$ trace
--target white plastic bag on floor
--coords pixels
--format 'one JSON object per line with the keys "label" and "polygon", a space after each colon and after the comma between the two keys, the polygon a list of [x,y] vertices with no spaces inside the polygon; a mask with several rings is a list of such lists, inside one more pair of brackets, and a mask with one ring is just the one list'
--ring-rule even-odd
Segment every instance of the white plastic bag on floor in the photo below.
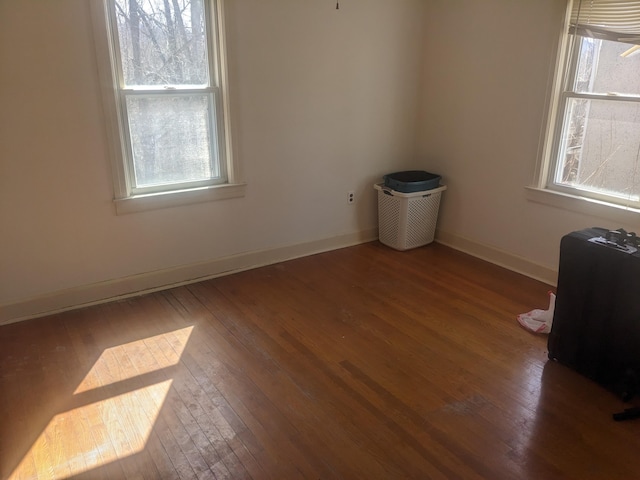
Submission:
{"label": "white plastic bag on floor", "polygon": [[552,325],[555,305],[556,295],[550,291],[549,294],[549,307],[547,310],[535,309],[529,312],[517,316],[517,319],[521,326],[530,331],[536,333],[550,333]]}

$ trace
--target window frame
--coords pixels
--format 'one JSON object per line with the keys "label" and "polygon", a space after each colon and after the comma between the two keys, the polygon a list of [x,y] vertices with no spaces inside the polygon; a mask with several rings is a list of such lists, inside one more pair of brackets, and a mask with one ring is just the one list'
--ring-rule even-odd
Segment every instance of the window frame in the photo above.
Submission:
{"label": "window frame", "polygon": [[[569,188],[559,185],[553,185],[565,120],[564,114],[568,100],[565,87],[570,79],[575,78],[575,71],[580,44],[575,39],[579,37],[570,32],[570,28],[574,6],[579,0],[567,0],[564,17],[561,23],[555,53],[555,60],[549,73],[543,123],[540,136],[537,159],[532,183],[526,187],[526,198],[530,201],[622,223],[636,221],[640,210],[640,206],[626,201],[616,201],[614,197],[576,188]],[[589,99],[628,100],[630,96],[618,95],[587,94]],[[574,97],[583,97],[583,93],[572,92]],[[573,59],[567,58],[573,54]],[[633,96],[633,102],[638,100]]]}
{"label": "window frame", "polygon": [[571,100],[576,99],[603,101],[640,103],[640,95],[607,94],[576,91],[576,75],[580,55],[582,39],[587,37],[569,32],[566,27],[565,42],[560,46],[565,50],[562,58],[567,59],[565,68],[559,73],[559,88],[553,100],[555,104],[555,117],[550,123],[553,134],[548,136],[550,145],[547,157],[543,159],[547,166],[543,185],[545,189],[568,195],[589,198],[597,201],[609,203],[625,208],[640,209],[640,200],[635,200],[622,194],[608,193],[594,190],[556,183],[557,175],[562,163],[563,143],[564,133],[568,127],[570,106]]}
{"label": "window frame", "polygon": [[[109,156],[113,179],[113,199],[117,215],[153,209],[166,208],[195,203],[241,197],[246,194],[246,185],[241,179],[241,171],[238,159],[234,158],[231,132],[229,87],[226,43],[224,23],[224,0],[204,0],[204,13],[207,17],[205,24],[209,62],[209,85],[205,87],[181,86],[166,89],[160,86],[149,88],[125,88],[122,71],[118,66],[117,33],[113,42],[111,37],[112,29],[117,28],[113,7],[113,0],[90,0],[97,61],[102,97]],[[193,93],[210,95],[216,123],[215,127],[218,147],[218,159],[221,178],[195,182],[173,183],[168,186],[137,188],[133,183],[133,160],[131,154],[131,144],[128,140],[129,130],[125,103],[128,96],[151,94],[158,97],[166,95],[187,95]]]}

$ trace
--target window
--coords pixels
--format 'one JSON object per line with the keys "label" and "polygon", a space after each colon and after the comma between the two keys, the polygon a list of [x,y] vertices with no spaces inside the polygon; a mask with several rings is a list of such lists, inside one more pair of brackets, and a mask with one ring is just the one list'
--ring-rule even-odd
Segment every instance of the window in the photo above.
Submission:
{"label": "window", "polygon": [[116,203],[119,212],[174,205],[182,203],[243,195],[237,169],[232,161],[224,58],[224,38],[222,34],[222,1],[216,0],[98,0],[95,14],[97,49],[105,81],[105,100],[111,136]]}
{"label": "window", "polygon": [[556,104],[555,117],[550,123],[547,141],[547,167],[544,171],[542,181],[547,189],[606,202],[636,209],[640,208],[640,1],[600,0],[575,0],[571,6],[560,77],[554,100]]}

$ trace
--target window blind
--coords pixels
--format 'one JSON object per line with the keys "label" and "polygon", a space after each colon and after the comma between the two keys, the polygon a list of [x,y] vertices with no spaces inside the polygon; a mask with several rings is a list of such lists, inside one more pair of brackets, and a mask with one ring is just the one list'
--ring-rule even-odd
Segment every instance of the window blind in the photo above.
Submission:
{"label": "window blind", "polygon": [[632,0],[574,0],[573,3],[570,23],[571,33],[576,33],[580,35],[628,43],[640,44],[640,1]]}

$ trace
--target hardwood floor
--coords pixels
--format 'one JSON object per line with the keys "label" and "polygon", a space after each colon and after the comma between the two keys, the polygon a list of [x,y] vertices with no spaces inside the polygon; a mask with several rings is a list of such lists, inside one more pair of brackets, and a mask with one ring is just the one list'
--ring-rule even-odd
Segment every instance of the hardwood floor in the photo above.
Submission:
{"label": "hardwood floor", "polygon": [[516,322],[516,315],[535,308],[546,308],[548,286],[437,244],[400,253],[376,243],[369,243],[127,300],[0,327],[0,479],[402,479],[640,479],[640,421],[613,422],[610,415],[626,406],[612,394],[562,366],[547,361],[546,338],[525,332]]}

